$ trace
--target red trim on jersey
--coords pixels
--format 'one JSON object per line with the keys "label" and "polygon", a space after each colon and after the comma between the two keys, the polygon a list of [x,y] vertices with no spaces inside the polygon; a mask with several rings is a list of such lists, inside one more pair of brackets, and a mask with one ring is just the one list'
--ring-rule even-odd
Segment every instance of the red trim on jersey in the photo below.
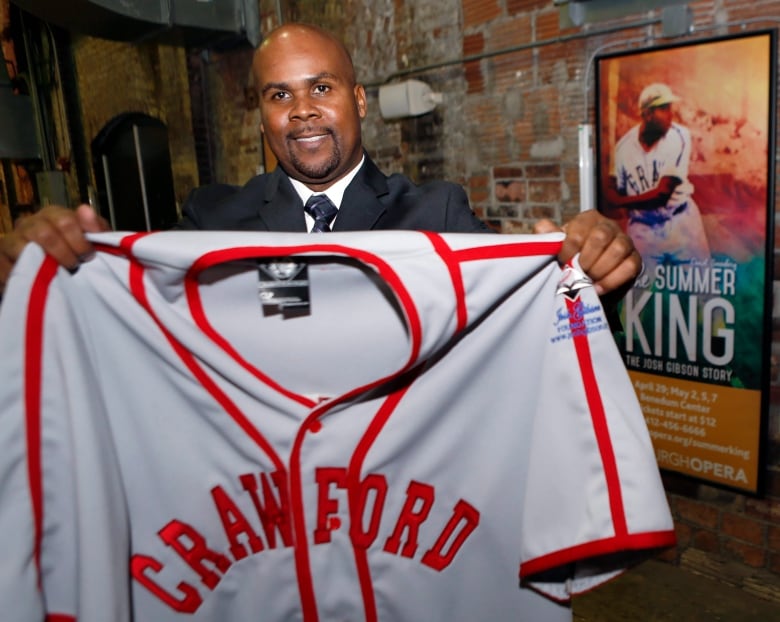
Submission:
{"label": "red trim on jersey", "polygon": [[[350,461],[347,473],[347,486],[350,521],[350,525],[361,524],[363,518],[361,514],[360,479],[363,463],[368,452],[384,426],[418,375],[416,372],[413,377],[408,380],[402,388],[396,391],[387,398],[368,427],[357,446]],[[356,547],[353,540],[353,553],[355,558],[356,568],[363,597],[366,622],[376,622],[378,618],[376,608],[376,602],[368,559],[368,551],[360,547]]]}
{"label": "red trim on jersey", "polygon": [[[197,278],[200,272],[209,267],[231,261],[269,257],[280,257],[335,255],[349,257],[375,269],[384,282],[393,290],[406,317],[407,328],[410,332],[410,342],[411,350],[408,361],[399,371],[358,390],[361,391],[392,378],[411,366],[419,356],[422,328],[418,312],[410,294],[401,280],[389,264],[374,254],[362,250],[335,244],[306,244],[286,247],[271,247],[259,246],[225,249],[206,253],[193,262],[185,278],[185,288],[193,316],[201,329],[243,367],[258,377],[263,375],[240,356],[227,341],[218,334],[208,322],[200,301]],[[296,395],[272,383],[284,394],[290,396]],[[299,400],[311,401],[299,395]]]}
{"label": "red trim on jersey", "polygon": [[47,614],[45,618],[45,622],[76,622],[77,618],[74,616],[66,614]]}
{"label": "red trim on jersey", "polygon": [[[333,400],[324,403],[313,411],[303,422],[293,444],[290,456],[290,499],[295,547],[294,552],[303,613],[303,618],[309,622],[315,622],[318,618],[308,548],[308,540],[303,499],[303,487],[300,455],[303,442],[306,433],[316,429],[320,418],[335,406],[354,397],[367,388],[361,387]],[[370,445],[362,446],[366,438],[374,440],[408,387],[406,386],[387,398],[372,420],[358,445],[350,465],[350,472],[355,464],[354,457],[357,453],[361,453],[361,462]],[[358,552],[354,550],[361,584],[361,593],[370,600],[363,603],[367,614],[375,608],[372,589],[366,586],[366,576],[370,584],[367,565],[361,568]],[[357,491],[357,487],[350,489],[351,473],[348,473],[348,501],[352,518],[352,490]],[[367,386],[371,388],[398,376],[400,373]],[[359,470],[356,478],[359,483]]]}
{"label": "red trim on jersey", "polygon": [[477,247],[455,250],[453,250],[453,254],[457,260],[462,262],[479,260],[526,256],[539,255],[557,255],[562,247],[563,241],[551,241],[538,241],[502,244],[485,247]]}
{"label": "red trim on jersey", "polygon": [[459,262],[453,258],[453,251],[444,241],[439,234],[428,232],[424,232],[433,245],[435,250],[449,270],[452,283],[455,294],[457,326],[456,330],[460,331],[467,325],[467,309],[465,299],[465,289]]}
{"label": "red trim on jersey", "polygon": [[618,470],[605,410],[594,369],[586,326],[577,323],[582,319],[577,309],[580,302],[579,297],[573,301],[567,298],[566,302],[578,364],[604,472],[614,532],[613,536],[558,550],[522,563],[520,569],[520,578],[533,581],[533,575],[590,558],[611,554],[622,551],[664,548],[675,544],[676,538],[673,530],[630,534],[628,529]]}
{"label": "red trim on jersey", "polygon": [[43,363],[42,358],[44,337],[43,332],[45,310],[49,287],[58,270],[58,263],[47,255],[41,264],[31,289],[27,312],[25,331],[24,376],[24,395],[26,426],[27,466],[33,517],[33,555],[38,577],[38,587],[42,582],[40,562],[43,533],[44,512],[41,433],[42,420],[41,399]]}
{"label": "red trim on jersey", "polygon": [[173,349],[194,376],[234,420],[240,427],[266,454],[280,471],[286,472],[283,463],[272,446],[267,440],[251,423],[229,398],[208,375],[197,362],[193,355],[172,335],[159,319],[152,308],[147,297],[143,280],[145,269],[135,258],[130,257],[129,275],[130,289],[134,296],[161,330]]}
{"label": "red trim on jersey", "polygon": [[592,360],[587,332],[585,325],[577,325],[578,318],[582,320],[577,310],[581,302],[579,297],[573,301],[567,298],[566,302],[569,313],[569,320],[572,327],[573,341],[584,386],[584,391],[592,421],[606,481],[614,531],[617,538],[621,538],[628,533],[618,469],[604,407]]}
{"label": "red trim on jersey", "polygon": [[533,581],[533,576],[551,569],[564,566],[600,556],[626,551],[635,550],[639,551],[665,548],[676,544],[676,536],[674,530],[626,534],[620,537],[611,537],[588,542],[544,555],[525,562],[521,565],[520,574],[523,579]]}
{"label": "red trim on jersey", "polygon": [[128,254],[132,253],[132,246],[140,239],[147,236],[153,234],[150,232],[138,232],[136,233],[129,234],[122,238],[118,246]]}

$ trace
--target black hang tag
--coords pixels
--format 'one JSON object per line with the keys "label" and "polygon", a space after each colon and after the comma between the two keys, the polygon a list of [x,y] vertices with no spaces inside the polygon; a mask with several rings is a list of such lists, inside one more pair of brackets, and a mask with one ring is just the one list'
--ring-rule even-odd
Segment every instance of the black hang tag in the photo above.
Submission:
{"label": "black hang tag", "polygon": [[305,262],[293,261],[288,258],[272,258],[258,263],[258,293],[264,317],[281,313],[285,319],[302,316],[310,314],[310,297],[308,273],[308,267]]}

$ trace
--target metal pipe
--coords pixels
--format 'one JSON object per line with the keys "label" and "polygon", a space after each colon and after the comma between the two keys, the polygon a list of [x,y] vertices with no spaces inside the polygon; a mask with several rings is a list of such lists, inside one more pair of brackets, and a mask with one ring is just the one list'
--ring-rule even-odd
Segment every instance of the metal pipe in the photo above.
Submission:
{"label": "metal pipe", "polygon": [[109,213],[109,219],[112,229],[116,231],[116,220],[110,175],[108,157],[104,154],[102,156],[102,165],[104,173]]}
{"label": "metal pipe", "polygon": [[133,133],[137,164],[139,178],[139,182],[141,187],[142,199],[146,227],[146,231],[151,231],[151,225],[150,216],[143,164],[143,157],[141,151],[140,134],[139,136],[138,125],[134,124],[133,127]]}
{"label": "metal pipe", "polygon": [[[30,76],[28,87],[30,94],[37,137],[39,144],[39,148],[44,166],[44,170],[50,170],[53,168],[54,158],[51,152],[51,146],[48,139],[44,125],[37,84],[39,84],[33,71],[33,58],[31,52],[28,33],[24,18],[23,10],[20,15],[23,44],[27,61],[29,65]],[[22,77],[21,73],[16,77]]]}
{"label": "metal pipe", "polygon": [[362,84],[366,88],[373,88],[378,87],[396,78],[403,77],[449,66],[457,65],[502,55],[543,47],[548,45],[564,43],[576,40],[611,34],[628,29],[644,27],[661,23],[662,19],[658,17],[628,24],[624,24],[596,31],[589,31],[571,34],[496,50],[416,67],[395,72],[383,81]]}

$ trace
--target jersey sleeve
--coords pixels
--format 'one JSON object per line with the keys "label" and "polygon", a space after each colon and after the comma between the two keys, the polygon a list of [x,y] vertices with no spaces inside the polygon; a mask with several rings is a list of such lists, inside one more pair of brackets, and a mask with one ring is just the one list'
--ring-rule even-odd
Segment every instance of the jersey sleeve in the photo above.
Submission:
{"label": "jersey sleeve", "polygon": [[99,390],[90,384],[97,376],[87,353],[91,343],[79,324],[89,318],[77,304],[82,295],[69,275],[33,245],[29,245],[16,265],[0,314],[0,341],[3,345],[0,372],[5,379],[0,388],[0,549],[4,552],[0,582],[0,606],[5,621],[27,621],[47,619],[89,621],[129,619],[128,569],[115,561],[126,557],[128,542],[120,481]]}
{"label": "jersey sleeve", "polygon": [[578,271],[569,269],[559,291],[547,349],[541,362],[543,369],[540,402],[534,425],[522,529],[523,550],[520,572],[522,582],[557,600],[568,600],[571,596],[590,589],[675,542],[672,520],[644,418],[595,291]]}
{"label": "jersey sleeve", "polygon": [[660,177],[667,176],[676,177],[684,181],[687,181],[691,156],[692,146],[691,142],[690,131],[684,126],[674,123],[667,133],[667,137],[664,148],[665,151],[663,160],[664,164],[660,172]]}

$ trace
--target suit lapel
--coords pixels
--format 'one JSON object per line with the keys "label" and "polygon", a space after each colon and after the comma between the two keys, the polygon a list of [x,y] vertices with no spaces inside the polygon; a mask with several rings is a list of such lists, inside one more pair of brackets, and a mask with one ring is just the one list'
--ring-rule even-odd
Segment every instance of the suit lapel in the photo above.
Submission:
{"label": "suit lapel", "polygon": [[388,193],[386,178],[371,160],[366,156],[365,162],[353,180],[347,187],[334,226],[334,231],[359,231],[373,229],[377,221],[386,210],[380,198]]}
{"label": "suit lapel", "polygon": [[270,174],[263,198],[263,204],[258,207],[258,216],[266,224],[268,231],[297,232],[306,232],[306,227],[302,203],[285,173],[278,167]]}

